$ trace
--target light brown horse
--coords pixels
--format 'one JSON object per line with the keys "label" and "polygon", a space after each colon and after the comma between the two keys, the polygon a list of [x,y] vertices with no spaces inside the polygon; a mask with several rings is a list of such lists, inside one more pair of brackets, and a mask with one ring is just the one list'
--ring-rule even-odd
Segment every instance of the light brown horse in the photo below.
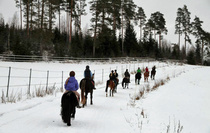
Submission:
{"label": "light brown horse", "polygon": [[144,72],[144,82],[148,82],[149,72]]}
{"label": "light brown horse", "polygon": [[113,95],[115,88],[115,84],[113,80],[107,80],[106,88],[105,93],[106,91],[106,98],[108,96],[107,92],[108,90],[108,86],[110,89],[110,96],[114,97],[113,96],[115,95]]}

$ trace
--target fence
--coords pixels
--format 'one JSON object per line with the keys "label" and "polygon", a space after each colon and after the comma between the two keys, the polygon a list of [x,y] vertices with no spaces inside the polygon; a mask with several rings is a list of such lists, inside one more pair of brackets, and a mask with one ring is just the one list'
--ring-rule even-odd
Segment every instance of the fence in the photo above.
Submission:
{"label": "fence", "polygon": [[[6,92],[6,97],[8,97],[9,93],[20,90],[27,94],[31,94],[31,93],[36,91],[37,88],[46,88],[46,92],[49,87],[55,86],[58,88],[63,88],[64,83],[66,79],[69,75],[69,68],[70,68],[75,71],[77,80],[79,81],[83,78],[84,70],[86,64],[82,63],[81,65],[65,63],[66,64],[58,63],[53,63],[55,64],[48,63],[50,64],[46,64],[45,68],[51,66],[58,64],[62,65],[63,68],[59,69],[61,70],[56,70],[51,68],[48,70],[40,70],[36,69],[41,67],[39,66],[43,64],[40,64],[36,67],[32,69],[33,68],[24,68],[11,67],[0,66],[1,73],[0,76],[0,87],[2,91]],[[117,70],[120,77],[122,77],[124,72],[125,72],[125,69],[128,69],[130,73],[134,71],[138,68],[136,67],[153,66],[155,63],[157,66],[157,62],[153,62],[147,61],[149,62],[132,61],[134,62],[114,64],[110,63],[92,65],[91,68],[92,72],[95,73],[95,79],[94,79],[96,84],[102,83],[109,78],[108,76],[111,70]],[[60,68],[60,66],[55,66],[56,69]],[[158,61],[158,66],[162,65]],[[24,62],[23,65],[24,67]]]}
{"label": "fence", "polygon": [[140,60],[143,61],[141,60],[148,61],[154,61],[154,59],[146,57],[124,57],[108,58],[85,58],[69,57],[61,57],[45,56],[23,55],[12,55],[4,54],[0,54],[0,60],[5,61],[10,61],[23,62],[27,62],[44,61],[59,61],[68,62],[68,60],[79,61],[84,61],[82,60],[89,61],[99,61],[103,62],[110,61],[116,62],[114,61],[136,61]]}

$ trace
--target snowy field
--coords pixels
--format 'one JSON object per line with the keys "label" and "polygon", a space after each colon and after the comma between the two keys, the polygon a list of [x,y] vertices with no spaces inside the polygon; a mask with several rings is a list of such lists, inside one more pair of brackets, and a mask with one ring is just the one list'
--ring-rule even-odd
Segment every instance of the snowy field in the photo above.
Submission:
{"label": "snowy field", "polygon": [[[62,133],[70,132],[73,133],[180,133],[210,133],[210,67],[198,66],[194,66],[176,63],[150,62],[130,62],[122,63],[109,61],[104,63],[96,62],[71,62],[67,63],[47,62],[30,63],[6,62],[0,62],[0,88],[1,102],[2,100],[2,95],[6,96],[8,82],[9,68],[11,66],[8,96],[15,95],[21,95],[21,98],[14,103],[0,103],[0,133]],[[94,90],[93,99],[93,105],[90,105],[89,100],[86,108],[77,109],[76,115],[71,127],[67,127],[62,121],[60,115],[60,101],[62,94],[60,89],[68,76],[69,71],[74,70],[76,73],[75,77],[79,82],[83,77],[83,73],[86,65],[89,65],[91,70],[95,73],[96,90]],[[116,69],[118,70],[120,83],[122,80],[124,71],[128,68],[131,75],[131,82],[128,89],[122,89],[121,84],[113,97],[105,97],[105,84],[110,71]],[[155,80],[149,79],[149,82],[144,82],[142,77],[140,85],[136,85],[134,81],[134,72],[138,67],[142,68],[148,66],[150,70],[155,64],[157,69]],[[47,83],[48,87],[54,86],[55,90],[53,94],[42,97],[37,97],[33,95],[37,88],[45,88]],[[30,75],[31,76],[30,87],[31,97],[27,96]],[[45,78],[49,77],[48,82]],[[162,83],[158,86],[156,85]]]}

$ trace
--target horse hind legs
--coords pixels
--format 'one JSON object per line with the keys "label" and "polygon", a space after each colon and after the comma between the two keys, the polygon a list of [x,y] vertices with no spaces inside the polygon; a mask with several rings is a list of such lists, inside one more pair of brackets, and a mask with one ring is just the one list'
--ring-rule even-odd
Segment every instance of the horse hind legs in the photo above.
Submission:
{"label": "horse hind legs", "polygon": [[93,99],[92,101],[93,97],[92,92],[90,96],[91,101],[90,104],[93,105]]}
{"label": "horse hind legs", "polygon": [[67,126],[71,126],[71,120],[70,116],[69,116],[67,124]]}

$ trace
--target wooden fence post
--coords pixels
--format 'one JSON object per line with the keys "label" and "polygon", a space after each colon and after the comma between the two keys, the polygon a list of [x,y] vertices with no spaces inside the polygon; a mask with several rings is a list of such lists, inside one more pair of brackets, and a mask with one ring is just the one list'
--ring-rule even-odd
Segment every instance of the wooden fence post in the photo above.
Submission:
{"label": "wooden fence post", "polygon": [[49,69],[47,72],[47,78],[46,87],[46,91],[47,93],[48,83],[49,73]]}
{"label": "wooden fence post", "polygon": [[31,81],[32,69],[30,69],[29,82],[28,95],[30,95],[30,91]]}
{"label": "wooden fence post", "polygon": [[11,68],[10,66],[9,68],[8,80],[7,89],[7,93],[6,97],[8,97],[9,88],[10,80]]}

